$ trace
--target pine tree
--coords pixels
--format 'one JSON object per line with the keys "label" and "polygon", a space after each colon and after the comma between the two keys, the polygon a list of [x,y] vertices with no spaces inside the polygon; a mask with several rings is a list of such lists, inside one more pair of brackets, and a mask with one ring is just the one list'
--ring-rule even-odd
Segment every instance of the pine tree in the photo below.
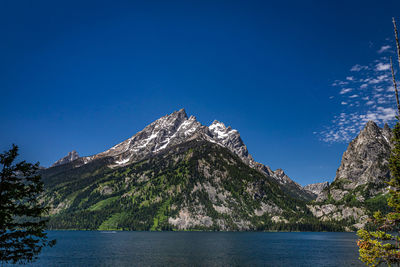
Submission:
{"label": "pine tree", "polygon": [[[390,196],[388,200],[388,205],[392,211],[385,215],[378,211],[374,215],[374,222],[377,227],[377,231],[367,231],[363,229],[359,230],[357,233],[360,239],[358,241],[360,259],[367,265],[374,266],[384,263],[390,266],[394,264],[399,265],[400,263],[400,238],[399,234],[400,226],[400,107],[398,95],[398,92],[392,60],[390,59],[394,88],[398,111],[397,122],[393,130],[393,136],[392,140],[393,146],[389,163],[391,174],[391,179],[388,183],[389,187],[388,187]],[[400,48],[396,24],[396,23],[393,17],[393,21],[395,36],[399,66],[400,68]]]}
{"label": "pine tree", "polygon": [[43,184],[41,181],[41,177],[38,173],[38,163],[34,165],[23,161],[15,164],[14,161],[18,154],[18,147],[13,145],[12,149],[0,155],[0,165],[2,169],[0,173],[0,262],[7,263],[27,263],[35,260],[44,246],[53,246],[56,240],[48,240],[47,235],[44,231],[46,222],[41,216],[48,210],[40,202],[40,195],[43,191]]}

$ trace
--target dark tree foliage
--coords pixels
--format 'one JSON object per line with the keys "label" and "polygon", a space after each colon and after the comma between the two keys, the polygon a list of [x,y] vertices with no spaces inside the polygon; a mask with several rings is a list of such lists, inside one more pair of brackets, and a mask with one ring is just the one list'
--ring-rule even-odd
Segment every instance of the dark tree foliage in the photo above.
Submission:
{"label": "dark tree foliage", "polygon": [[40,202],[40,195],[43,191],[43,184],[41,181],[41,177],[38,173],[38,163],[34,164],[23,161],[15,164],[14,161],[18,154],[18,147],[14,145],[11,149],[0,155],[0,165],[1,169],[0,176],[0,262],[7,263],[27,263],[35,260],[44,246],[54,246],[55,240],[48,240],[47,235],[44,231],[46,224],[46,220],[41,217],[48,210]]}

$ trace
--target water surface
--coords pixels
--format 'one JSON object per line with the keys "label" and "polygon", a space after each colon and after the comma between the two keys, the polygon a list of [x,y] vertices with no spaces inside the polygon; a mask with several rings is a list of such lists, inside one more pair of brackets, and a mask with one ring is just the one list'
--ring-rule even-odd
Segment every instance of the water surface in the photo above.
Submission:
{"label": "water surface", "polygon": [[54,248],[45,249],[37,262],[32,266],[171,266],[182,266],[186,265],[197,266],[362,266],[358,259],[358,253],[355,233],[326,233],[306,232],[284,233],[250,232],[111,232],[89,231],[49,231],[49,237],[57,239],[57,244]]}

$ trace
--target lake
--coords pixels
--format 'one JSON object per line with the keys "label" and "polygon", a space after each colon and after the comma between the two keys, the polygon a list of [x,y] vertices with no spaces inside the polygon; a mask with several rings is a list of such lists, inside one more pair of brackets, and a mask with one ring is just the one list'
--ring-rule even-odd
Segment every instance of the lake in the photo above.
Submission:
{"label": "lake", "polygon": [[190,265],[199,266],[363,266],[358,259],[358,250],[356,244],[357,237],[354,233],[298,232],[279,233],[261,232],[112,232],[90,231],[49,231],[49,237],[57,239],[58,243],[55,247],[44,250],[38,261],[30,266],[180,266]]}

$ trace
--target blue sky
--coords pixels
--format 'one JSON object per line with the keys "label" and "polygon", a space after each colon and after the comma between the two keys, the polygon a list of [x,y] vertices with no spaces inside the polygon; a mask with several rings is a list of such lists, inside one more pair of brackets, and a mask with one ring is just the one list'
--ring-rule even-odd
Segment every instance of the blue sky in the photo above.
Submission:
{"label": "blue sky", "polygon": [[348,141],[353,138],[368,119],[376,120],[380,124],[393,121],[394,107],[387,64],[389,55],[394,55],[391,18],[395,15],[400,25],[400,1],[395,1],[206,1],[0,1],[0,30],[3,38],[0,44],[0,148],[3,152],[14,143],[20,146],[22,158],[31,161],[39,161],[46,167],[73,149],[83,156],[101,152],[131,136],[159,117],[182,108],[206,125],[217,119],[238,130],[254,158],[274,169],[282,167],[292,179],[303,184],[333,179]]}

